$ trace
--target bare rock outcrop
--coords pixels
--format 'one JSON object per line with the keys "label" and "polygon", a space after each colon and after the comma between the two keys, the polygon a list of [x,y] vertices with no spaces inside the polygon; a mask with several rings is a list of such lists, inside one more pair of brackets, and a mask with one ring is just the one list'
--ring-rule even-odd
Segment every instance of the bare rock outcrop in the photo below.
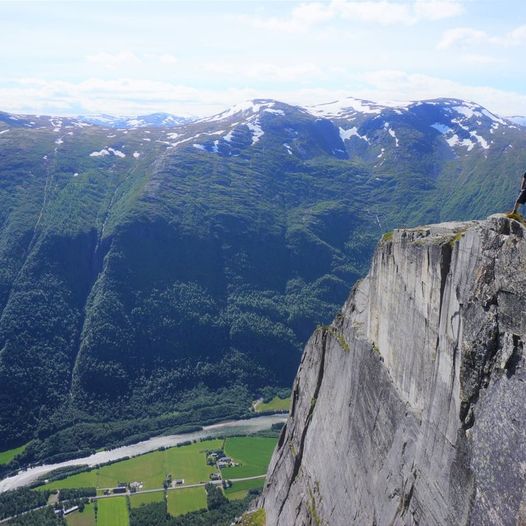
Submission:
{"label": "bare rock outcrop", "polygon": [[271,462],[261,502],[266,512],[268,526],[431,525],[526,525],[526,372],[524,361],[526,334],[526,228],[518,221],[499,215],[483,221],[443,224],[394,231],[379,243],[368,276],[356,285],[342,311],[329,327],[320,327],[308,342],[294,386],[291,412]]}

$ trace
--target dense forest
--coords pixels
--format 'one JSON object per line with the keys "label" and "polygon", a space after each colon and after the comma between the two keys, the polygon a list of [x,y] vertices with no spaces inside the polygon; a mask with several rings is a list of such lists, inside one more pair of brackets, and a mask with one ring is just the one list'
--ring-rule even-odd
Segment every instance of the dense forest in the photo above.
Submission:
{"label": "dense forest", "polygon": [[[483,216],[508,203],[525,156],[526,134],[516,127],[502,125],[488,150],[453,150],[430,124],[451,117],[447,103],[418,104],[402,115],[386,108],[381,114],[354,114],[352,124],[366,140],[341,132],[351,126],[350,121],[317,117],[300,108],[271,102],[254,113],[241,112],[227,119],[186,123],[175,131],[190,142],[175,143],[164,129],[112,130],[63,120],[58,128],[31,119],[15,121],[0,137],[0,429],[0,451],[34,441],[20,458],[3,469],[4,473],[32,460],[69,458],[97,448],[193,425],[243,415],[264,388],[290,387],[305,342],[316,325],[331,320],[357,278],[365,272],[377,239],[392,227],[440,220]],[[193,139],[232,129],[229,139]],[[483,114],[480,122],[489,129],[496,123]],[[91,155],[109,148],[121,154]],[[254,118],[262,133],[254,140]],[[396,144],[385,125],[396,128]],[[507,145],[514,144],[515,157],[508,155]]]}

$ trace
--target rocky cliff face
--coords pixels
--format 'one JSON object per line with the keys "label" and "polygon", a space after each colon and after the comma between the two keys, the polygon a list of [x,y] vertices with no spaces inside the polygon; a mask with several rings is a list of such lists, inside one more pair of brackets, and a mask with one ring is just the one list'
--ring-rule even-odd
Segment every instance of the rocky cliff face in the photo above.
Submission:
{"label": "rocky cliff face", "polygon": [[358,284],[331,326],[318,328],[307,345],[293,389],[291,413],[272,460],[262,500],[269,526],[316,525],[509,525],[526,523],[526,373],[524,367],[524,342],[526,338],[526,227],[504,216],[494,216],[485,221],[443,224],[397,231],[380,241],[368,276]]}

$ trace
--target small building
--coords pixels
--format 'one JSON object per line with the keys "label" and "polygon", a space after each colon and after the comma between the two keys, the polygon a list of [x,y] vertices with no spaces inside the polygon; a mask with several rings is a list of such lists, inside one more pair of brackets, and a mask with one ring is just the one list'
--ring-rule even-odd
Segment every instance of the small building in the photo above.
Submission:
{"label": "small building", "polygon": [[211,473],[209,476],[210,479],[213,480],[221,480],[221,475],[218,473]]}
{"label": "small building", "polygon": [[127,488],[122,486],[120,486],[115,488],[111,491],[115,494],[123,494],[127,492]]}

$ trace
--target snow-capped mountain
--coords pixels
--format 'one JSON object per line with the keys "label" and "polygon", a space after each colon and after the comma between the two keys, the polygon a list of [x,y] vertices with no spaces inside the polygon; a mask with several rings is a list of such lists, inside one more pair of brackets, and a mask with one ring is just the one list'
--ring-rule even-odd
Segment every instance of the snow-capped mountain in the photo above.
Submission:
{"label": "snow-capped mountain", "polygon": [[[0,121],[9,127],[48,128],[58,131],[88,126],[112,129],[107,136],[117,142],[128,133],[141,134],[139,146],[144,146],[152,140],[171,149],[187,148],[224,157],[247,155],[251,148],[271,149],[287,156],[307,159],[322,154],[342,159],[358,159],[377,168],[400,159],[410,162],[414,155],[431,154],[436,158],[451,159],[465,156],[472,153],[487,155],[492,149],[498,152],[513,148],[517,138],[524,136],[523,117],[504,118],[473,102],[448,98],[403,102],[376,102],[348,97],[344,99],[306,107],[297,106],[270,99],[256,99],[243,102],[212,116],[196,119],[189,119],[165,113],[158,113],[133,117],[119,117],[108,115],[82,116],[75,118],[19,115],[0,113]],[[108,144],[110,148],[119,149],[119,144]]]}
{"label": "snow-capped mountain", "polygon": [[181,125],[191,121],[192,119],[182,117],[167,113],[155,113],[131,117],[129,116],[115,116],[103,114],[95,115],[79,116],[78,120],[91,124],[108,127],[129,129],[149,127],[165,127],[169,128]]}
{"label": "snow-capped mountain", "polygon": [[526,116],[510,116],[506,118],[508,119],[507,120],[511,121],[521,126],[526,127]]}
{"label": "snow-capped mountain", "polygon": [[177,147],[190,146],[201,151],[225,156],[239,155],[244,149],[257,146],[270,147],[279,147],[289,155],[307,158],[321,149],[330,155],[340,158],[358,158],[374,163],[383,162],[387,157],[396,158],[417,147],[435,150],[435,155],[453,158],[475,152],[486,154],[491,148],[501,149],[507,137],[511,140],[503,146],[513,147],[511,137],[523,133],[515,121],[498,116],[476,103],[455,99],[439,99],[401,103],[377,103],[349,97],[345,99],[309,107],[294,106],[270,99],[257,99],[236,105],[216,115],[200,119],[179,127],[177,139],[172,145]]}

